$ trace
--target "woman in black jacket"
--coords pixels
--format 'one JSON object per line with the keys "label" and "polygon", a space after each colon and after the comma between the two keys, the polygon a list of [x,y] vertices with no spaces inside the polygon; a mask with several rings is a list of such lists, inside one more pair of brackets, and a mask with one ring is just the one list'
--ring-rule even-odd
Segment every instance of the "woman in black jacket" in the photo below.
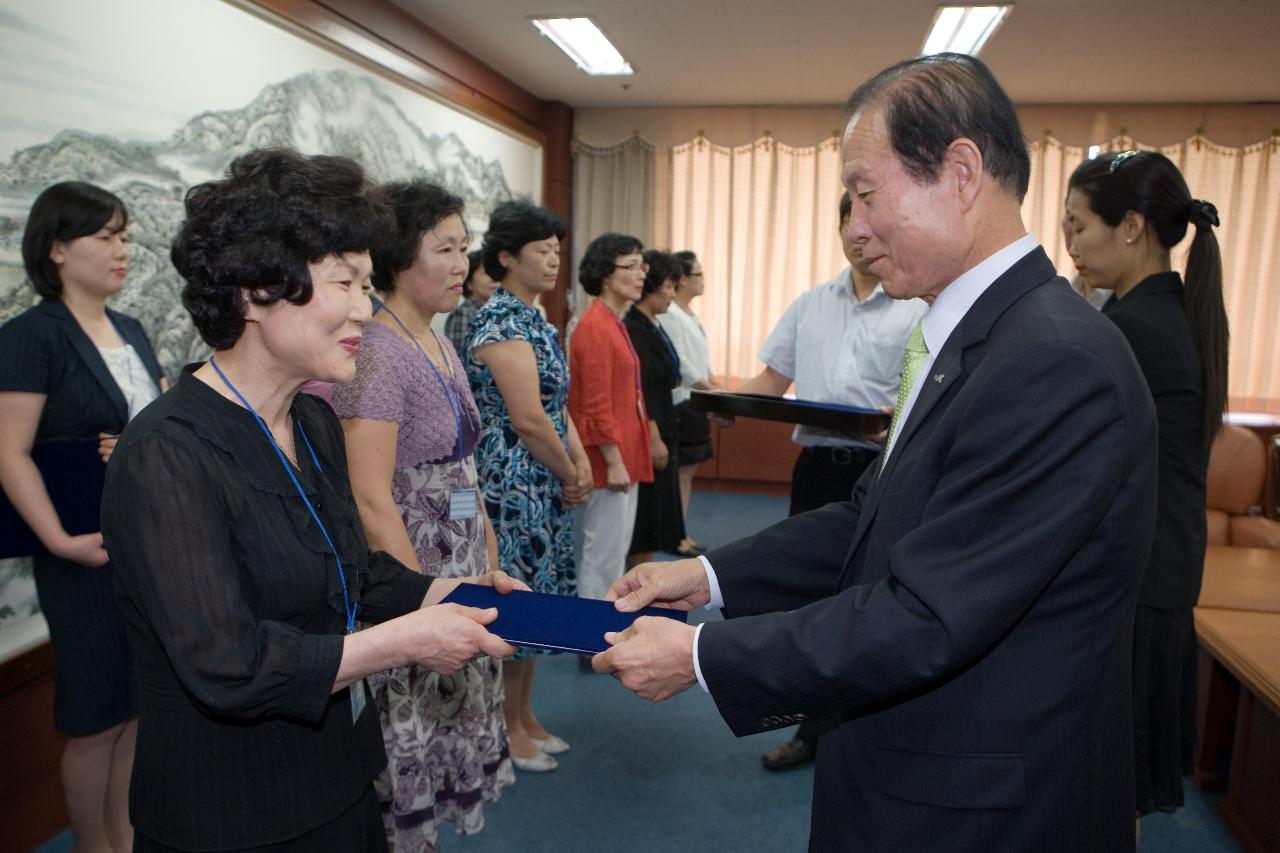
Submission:
{"label": "woman in black jacket", "polygon": [[675,347],[657,320],[670,306],[675,297],[675,283],[681,276],[680,264],[666,252],[651,250],[643,253],[647,269],[640,300],[626,313],[625,325],[640,362],[642,389],[648,421],[650,453],[654,471],[653,483],[639,483],[635,526],[627,560],[628,568],[650,560],[654,551],[677,551],[685,535],[678,476],[678,422],[671,392],[680,384],[680,363]]}
{"label": "woman in black jacket", "polygon": [[[226,178],[195,187],[186,195],[186,217],[171,254],[185,281],[183,301],[214,357],[187,369],[172,390],[130,424],[113,455],[104,492],[103,537],[117,565],[116,589],[138,668],[139,725],[131,804],[137,851],[383,851],[387,844],[372,781],[386,762],[378,716],[367,700],[366,674],[413,664],[452,673],[480,654],[507,655],[513,650],[483,628],[497,613],[438,603],[460,580],[423,577],[383,552],[370,553],[351,493],[343,434],[335,413],[319,399],[297,392],[308,381],[343,383],[353,379],[363,326],[371,318],[369,245],[386,224],[386,210],[368,199],[363,171],[352,160],[275,149],[250,152],[231,163]],[[467,580],[510,590],[514,582],[502,571]]]}
{"label": "woman in black jacket", "polygon": [[[1227,403],[1228,338],[1219,247],[1213,231],[1219,220],[1212,204],[1192,198],[1182,175],[1170,160],[1157,152],[1123,151],[1084,162],[1071,175],[1066,205],[1069,251],[1083,280],[1091,287],[1115,291],[1102,309],[1127,338],[1152,394],[1158,418],[1158,483],[1155,536],[1142,583],[1135,620],[1133,659],[1137,814],[1174,810],[1183,804],[1182,777],[1190,771],[1194,748],[1197,650],[1192,611],[1200,590],[1206,541],[1205,490],[1209,451]],[[1172,269],[1170,250],[1185,237],[1188,227],[1194,228],[1185,279]]]}
{"label": "woman in black jacket", "polygon": [[55,658],[55,728],[67,737],[61,768],[68,813],[77,849],[125,851],[133,845],[127,810],[127,788],[133,760],[136,706],[133,669],[122,620],[112,598],[113,571],[98,531],[68,534],[32,456],[57,455],[81,444],[96,444],[104,463],[126,423],[167,387],[153,350],[138,320],[106,308],[106,299],[122,289],[128,268],[127,211],[119,197],[90,183],[66,182],[47,187],[36,199],[27,221],[22,246],[27,275],[42,301],[0,328],[0,485],[47,553],[34,556],[34,575]]}

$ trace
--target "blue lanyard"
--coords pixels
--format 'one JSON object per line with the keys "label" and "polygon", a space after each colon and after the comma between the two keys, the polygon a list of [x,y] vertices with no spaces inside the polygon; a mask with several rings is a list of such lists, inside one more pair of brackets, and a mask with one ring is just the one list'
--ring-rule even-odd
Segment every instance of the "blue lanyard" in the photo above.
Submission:
{"label": "blue lanyard", "polygon": [[[210,356],[210,364],[221,379],[253,416],[274,449],[281,463],[332,552],[336,562],[342,590],[344,612],[347,622],[347,633],[354,633],[359,600],[353,604],[350,600],[342,561],[330,536],[311,503],[307,498],[287,459],[265,423],[245,398],[217,365],[214,356]],[[323,470],[302,424],[299,420],[297,426],[317,471],[323,476]]]}
{"label": "blue lanyard", "polygon": [[455,420],[456,433],[455,456],[462,457],[462,412],[461,395],[457,387],[454,367],[437,334],[432,330],[432,334],[438,345],[442,356],[448,365],[450,373],[450,383],[446,384],[443,375],[428,355],[418,340],[386,303],[379,301],[379,307],[388,313],[417,347],[437,380],[444,395],[448,401]]}

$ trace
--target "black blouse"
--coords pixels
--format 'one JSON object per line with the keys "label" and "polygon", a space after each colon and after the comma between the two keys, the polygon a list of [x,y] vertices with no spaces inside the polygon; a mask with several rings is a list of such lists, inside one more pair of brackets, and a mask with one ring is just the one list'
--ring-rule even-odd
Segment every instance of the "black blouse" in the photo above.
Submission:
{"label": "black blouse", "polygon": [[680,384],[680,375],[674,349],[662,329],[636,308],[632,308],[625,316],[625,324],[640,363],[642,391],[648,416],[656,423],[663,442],[671,448],[676,447],[677,435],[677,423],[671,391]]}
{"label": "black blouse", "polygon": [[[101,528],[114,565],[116,593],[136,660],[140,712],[130,807],[134,827],[159,842],[186,850],[215,850],[263,845],[293,838],[337,816],[360,797],[385,760],[377,711],[367,706],[354,727],[348,689],[331,694],[343,647],[342,593],[334,558],[271,446],[250,413],[187,372],[175,387],[132,420],[110,459]],[[350,593],[359,592],[359,620],[373,624],[419,608],[430,582],[383,552],[369,552],[350,489],[343,434],[334,413],[318,398],[298,394],[291,409],[296,429],[304,428],[324,473],[316,472],[299,432],[299,481],[341,554]]]}
{"label": "black blouse", "polygon": [[1209,448],[1203,425],[1204,407],[1201,366],[1183,302],[1181,278],[1171,271],[1147,277],[1121,299],[1112,298],[1103,306],[1103,313],[1116,324],[1129,343],[1149,387],[1156,409],[1159,435],[1151,437],[1158,442],[1156,531],[1139,595],[1139,605],[1166,610],[1188,610],[1195,606],[1200,590],[1206,541],[1205,495]]}

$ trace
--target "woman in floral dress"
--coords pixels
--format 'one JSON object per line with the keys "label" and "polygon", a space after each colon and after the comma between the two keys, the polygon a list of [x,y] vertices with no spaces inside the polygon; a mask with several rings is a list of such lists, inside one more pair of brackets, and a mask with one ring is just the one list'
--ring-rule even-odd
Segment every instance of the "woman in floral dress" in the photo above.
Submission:
{"label": "woman in floral dress", "polygon": [[[476,454],[484,502],[495,527],[501,568],[539,592],[573,595],[577,589],[569,509],[586,501],[591,489],[590,463],[566,408],[569,384],[568,368],[554,329],[532,305],[537,296],[555,287],[559,266],[559,242],[566,230],[554,212],[522,202],[505,202],[493,211],[481,254],[486,272],[501,285],[474,318],[466,357],[467,371],[483,422]],[[532,710],[532,690],[536,659],[524,649],[503,667],[507,699],[505,709],[513,761],[522,771],[549,771],[557,766],[553,756],[569,749],[567,742],[547,732]]]}
{"label": "woman in floral dress", "polygon": [[[395,213],[396,229],[373,251],[374,283],[385,303],[362,333],[354,381],[334,388],[331,401],[343,424],[353,491],[371,547],[389,552],[408,565],[436,577],[475,576],[498,566],[492,529],[479,496],[473,451],[481,422],[461,362],[450,341],[429,329],[432,318],[455,307],[467,269],[467,232],[461,217],[464,201],[432,183],[417,181],[387,185],[378,192]],[[436,851],[438,825],[449,822],[462,834],[483,828],[483,802],[497,800],[500,789],[514,781],[502,711],[503,691],[500,662],[483,656],[453,675],[440,675],[418,667],[399,668],[368,678],[381,718],[389,767],[376,783],[388,834],[398,853]]]}

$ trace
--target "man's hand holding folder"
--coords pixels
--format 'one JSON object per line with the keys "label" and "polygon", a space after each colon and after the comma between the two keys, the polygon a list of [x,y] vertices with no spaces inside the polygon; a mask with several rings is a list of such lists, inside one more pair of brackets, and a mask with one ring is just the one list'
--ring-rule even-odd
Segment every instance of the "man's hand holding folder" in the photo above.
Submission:
{"label": "man's hand holding folder", "polygon": [[[613,674],[627,688],[643,698],[661,702],[692,686],[697,681],[693,663],[693,649],[696,627],[671,619],[640,617],[625,631],[606,634],[605,638],[612,648],[593,657],[592,664],[596,672]],[[679,561],[642,564],[634,568],[612,586],[606,598],[614,601],[617,611],[632,614],[647,607],[668,608],[685,612],[707,604],[712,600],[706,574],[700,559],[688,559]]]}

